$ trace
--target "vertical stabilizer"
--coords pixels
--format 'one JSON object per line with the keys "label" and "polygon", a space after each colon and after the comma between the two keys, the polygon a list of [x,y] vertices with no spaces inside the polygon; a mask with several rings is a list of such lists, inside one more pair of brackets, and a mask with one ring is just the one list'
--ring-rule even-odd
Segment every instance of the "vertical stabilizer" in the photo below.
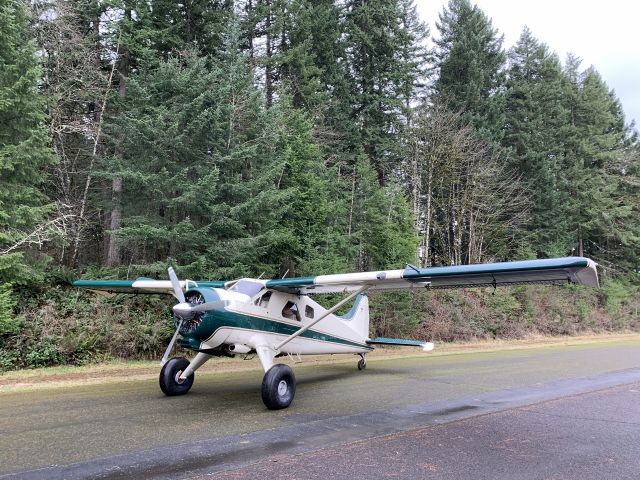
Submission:
{"label": "vertical stabilizer", "polygon": [[364,293],[357,296],[351,309],[348,313],[340,318],[364,339],[369,339],[369,307],[368,296]]}

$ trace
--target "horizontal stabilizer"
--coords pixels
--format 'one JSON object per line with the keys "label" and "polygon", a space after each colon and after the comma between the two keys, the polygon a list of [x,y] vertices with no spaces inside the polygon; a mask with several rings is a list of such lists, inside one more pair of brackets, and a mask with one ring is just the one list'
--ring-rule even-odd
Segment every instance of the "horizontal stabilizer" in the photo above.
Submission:
{"label": "horizontal stabilizer", "polygon": [[424,351],[431,351],[434,347],[433,343],[424,341],[405,339],[401,339],[381,337],[377,337],[366,341],[367,344],[372,345],[381,345],[404,346],[411,346],[422,347]]}

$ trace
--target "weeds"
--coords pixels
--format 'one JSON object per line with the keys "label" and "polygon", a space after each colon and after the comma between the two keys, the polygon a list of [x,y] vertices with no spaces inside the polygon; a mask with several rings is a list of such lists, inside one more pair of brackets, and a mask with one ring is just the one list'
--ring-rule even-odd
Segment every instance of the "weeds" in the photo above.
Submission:
{"label": "weeds", "polygon": [[[640,288],[630,280],[608,280],[599,290],[575,286],[525,286],[493,289],[443,290],[411,292],[371,293],[371,336],[406,337],[439,341],[464,341],[476,339],[507,338],[515,339],[534,334],[554,335],[609,331],[640,331]],[[9,285],[0,285],[0,371],[26,367],[33,368],[60,364],[79,365],[110,359],[148,359],[160,357],[173,332],[170,303],[166,297],[149,295],[114,295],[106,297],[62,286],[54,287],[38,293],[12,290]]]}

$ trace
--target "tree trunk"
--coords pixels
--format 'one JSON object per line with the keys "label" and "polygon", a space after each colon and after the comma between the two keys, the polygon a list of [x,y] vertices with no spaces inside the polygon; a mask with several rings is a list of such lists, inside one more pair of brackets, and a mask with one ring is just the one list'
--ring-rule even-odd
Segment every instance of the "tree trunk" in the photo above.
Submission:
{"label": "tree trunk", "polygon": [[114,233],[120,228],[122,218],[121,201],[122,183],[122,178],[117,177],[112,180],[112,199],[114,207],[111,212],[110,217],[108,236],[108,245],[106,263],[109,266],[114,266],[120,264],[120,250]]}
{"label": "tree trunk", "polygon": [[[109,227],[106,233],[107,246],[105,263],[109,266],[114,266],[120,264],[120,250],[115,233],[121,227],[122,219],[122,213],[121,198],[123,185],[123,181],[121,177],[114,177],[112,181],[111,195],[112,201],[112,209],[109,218]],[[129,52],[125,49],[120,58],[118,69],[120,75],[119,86],[118,90],[120,98],[126,98],[127,82],[127,78],[129,67]],[[131,20],[132,11],[129,7],[125,12],[126,17]]]}
{"label": "tree trunk", "polygon": [[273,42],[271,29],[272,23],[272,6],[270,0],[267,3],[268,8],[265,27],[266,29],[266,50],[265,73],[265,84],[266,106],[268,108],[272,107],[273,101],[274,88],[273,81],[273,69],[271,64],[273,52],[273,48],[272,44]]}

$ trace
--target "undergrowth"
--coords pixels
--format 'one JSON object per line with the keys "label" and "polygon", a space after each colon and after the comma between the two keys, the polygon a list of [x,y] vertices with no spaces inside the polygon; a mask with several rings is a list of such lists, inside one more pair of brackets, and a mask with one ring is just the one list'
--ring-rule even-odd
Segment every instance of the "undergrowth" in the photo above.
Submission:
{"label": "undergrowth", "polygon": [[[600,289],[576,286],[525,286],[489,289],[370,293],[371,336],[406,337],[436,341],[466,341],[476,339],[504,338],[515,339],[534,334],[555,335],[573,335],[591,332],[640,331],[640,287],[625,279],[608,280]],[[0,286],[0,371],[27,367],[32,368],[55,365],[78,365],[114,359],[158,359],[173,333],[170,298],[156,295],[99,295],[61,285],[37,292],[16,290],[5,284]]]}

